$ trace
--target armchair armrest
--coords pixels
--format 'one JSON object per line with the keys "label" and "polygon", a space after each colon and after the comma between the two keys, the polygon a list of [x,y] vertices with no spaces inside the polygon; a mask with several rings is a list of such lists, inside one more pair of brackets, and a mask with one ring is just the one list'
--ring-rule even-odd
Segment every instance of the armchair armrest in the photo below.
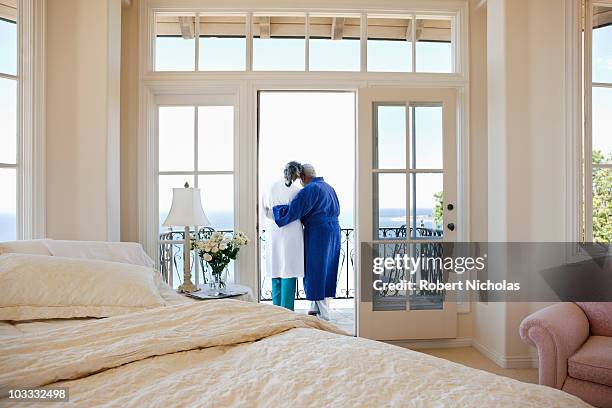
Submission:
{"label": "armchair armrest", "polygon": [[520,335],[523,341],[536,347],[538,352],[539,360],[539,384],[561,389],[567,376],[567,361],[584,343],[588,339],[590,326],[588,319],[582,310],[573,303],[558,303],[535,312],[523,320],[520,326]]}

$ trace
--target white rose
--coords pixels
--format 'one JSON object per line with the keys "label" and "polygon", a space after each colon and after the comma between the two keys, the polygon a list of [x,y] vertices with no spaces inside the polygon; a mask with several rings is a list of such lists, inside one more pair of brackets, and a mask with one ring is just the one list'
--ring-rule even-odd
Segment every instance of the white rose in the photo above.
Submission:
{"label": "white rose", "polygon": [[223,250],[227,249],[227,245],[225,243],[221,243],[219,246],[220,251],[221,250]]}
{"label": "white rose", "polygon": [[207,262],[212,260],[212,256],[210,254],[206,253],[205,253],[203,257],[204,260],[207,261]]}
{"label": "white rose", "polygon": [[219,249],[217,247],[213,247],[211,250],[212,253],[217,253]]}

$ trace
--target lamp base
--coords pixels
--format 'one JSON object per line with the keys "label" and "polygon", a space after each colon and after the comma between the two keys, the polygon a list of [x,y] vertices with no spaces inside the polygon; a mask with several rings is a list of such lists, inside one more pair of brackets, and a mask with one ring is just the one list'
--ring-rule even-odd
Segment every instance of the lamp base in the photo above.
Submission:
{"label": "lamp base", "polygon": [[185,281],[183,284],[178,287],[178,291],[184,293],[191,293],[196,291],[199,289],[190,281]]}

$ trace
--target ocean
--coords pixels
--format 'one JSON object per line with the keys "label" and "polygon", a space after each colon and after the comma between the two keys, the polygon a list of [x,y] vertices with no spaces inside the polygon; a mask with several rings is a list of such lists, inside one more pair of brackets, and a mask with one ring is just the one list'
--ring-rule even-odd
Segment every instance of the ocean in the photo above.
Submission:
{"label": "ocean", "polygon": [[[407,224],[406,219],[406,213],[405,209],[389,208],[380,209],[379,216],[379,228],[397,228]],[[232,230],[234,226],[233,213],[231,212],[209,211],[207,216],[216,230]],[[433,213],[433,209],[429,208],[418,208],[416,211],[416,220],[418,225],[423,225],[427,228],[431,228],[434,226]],[[340,213],[339,221],[342,228],[349,229],[354,228],[354,215],[352,211],[345,211]],[[160,214],[160,226],[165,219],[167,214]],[[160,227],[160,231],[160,232],[168,230],[164,227]]]}
{"label": "ocean", "polygon": [[0,213],[0,241],[11,241],[16,239],[16,222],[15,215],[13,214]]}

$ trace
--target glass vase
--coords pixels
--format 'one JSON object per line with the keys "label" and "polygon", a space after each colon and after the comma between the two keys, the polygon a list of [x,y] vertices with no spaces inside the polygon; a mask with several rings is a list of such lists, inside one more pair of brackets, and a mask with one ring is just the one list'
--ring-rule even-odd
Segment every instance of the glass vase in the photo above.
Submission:
{"label": "glass vase", "polygon": [[209,287],[213,295],[217,296],[225,293],[226,290],[227,270],[224,266],[224,268],[210,268]]}

